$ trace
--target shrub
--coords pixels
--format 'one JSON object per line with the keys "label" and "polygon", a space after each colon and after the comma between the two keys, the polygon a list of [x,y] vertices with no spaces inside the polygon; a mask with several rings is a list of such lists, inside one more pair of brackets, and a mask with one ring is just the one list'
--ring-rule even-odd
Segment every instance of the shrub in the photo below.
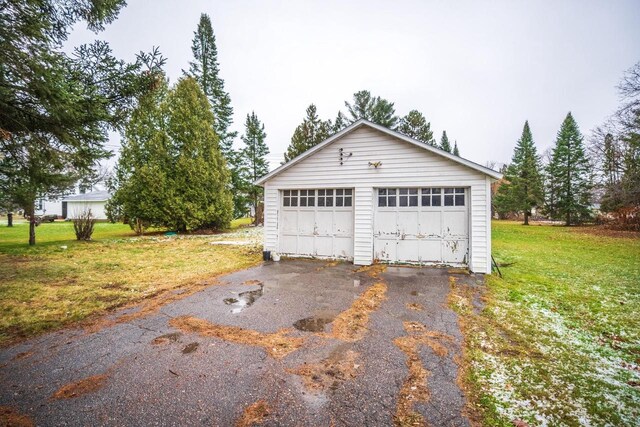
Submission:
{"label": "shrub", "polygon": [[90,209],[86,209],[76,214],[73,220],[74,228],[77,240],[82,240],[87,241],[91,240],[91,237],[94,230],[94,226],[96,221],[92,214]]}

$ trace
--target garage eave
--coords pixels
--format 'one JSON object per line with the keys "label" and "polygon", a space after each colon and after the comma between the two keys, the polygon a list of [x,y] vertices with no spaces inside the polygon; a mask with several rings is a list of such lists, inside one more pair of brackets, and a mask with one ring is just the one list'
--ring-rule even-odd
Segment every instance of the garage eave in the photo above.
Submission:
{"label": "garage eave", "polygon": [[494,180],[498,180],[502,178],[502,174],[491,169],[427,144],[382,126],[363,119],[360,119],[317,145],[313,147],[254,182],[254,185],[258,185],[263,186],[265,182],[319,151],[336,140],[353,131],[361,127],[366,126],[391,136],[448,159],[489,176]]}

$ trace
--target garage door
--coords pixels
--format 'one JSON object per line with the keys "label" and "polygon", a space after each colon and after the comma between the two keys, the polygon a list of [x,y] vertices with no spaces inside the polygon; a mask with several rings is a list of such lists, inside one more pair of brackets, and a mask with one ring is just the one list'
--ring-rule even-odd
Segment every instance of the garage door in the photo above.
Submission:
{"label": "garage door", "polygon": [[279,252],[284,255],[312,256],[351,259],[353,258],[353,189],[315,189],[295,190],[281,191],[280,236],[280,245]]}
{"label": "garage door", "polygon": [[374,259],[390,262],[425,263],[439,263],[452,265],[467,264],[469,240],[468,225],[468,194],[466,188],[378,188],[376,196],[374,226]]}

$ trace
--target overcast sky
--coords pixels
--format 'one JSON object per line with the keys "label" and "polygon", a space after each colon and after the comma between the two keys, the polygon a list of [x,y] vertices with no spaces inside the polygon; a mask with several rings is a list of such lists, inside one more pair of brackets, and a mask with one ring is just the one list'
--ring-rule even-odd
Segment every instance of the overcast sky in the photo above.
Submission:
{"label": "overcast sky", "polygon": [[[438,140],[443,130],[458,143],[462,156],[482,164],[489,160],[508,162],[525,120],[529,120],[539,152],[551,146],[565,114],[571,110],[585,136],[612,113],[620,101],[615,88],[624,72],[640,59],[640,1],[431,1],[321,1],[313,2],[130,0],[115,22],[97,35],[78,27],[71,35],[69,46],[89,42],[97,38],[107,40],[117,56],[132,61],[136,52],[158,46],[167,60],[166,71],[172,83],[178,79],[192,58],[191,41],[201,13],[210,14],[217,42],[221,72],[235,112],[234,128],[242,134],[246,115],[254,110],[265,125],[272,167],[279,165],[295,127],[302,121],[308,104],[315,103],[322,119],[333,118],[355,91],[366,89],[395,103],[398,116],[417,108],[427,117]],[[118,145],[117,136],[110,145]]]}

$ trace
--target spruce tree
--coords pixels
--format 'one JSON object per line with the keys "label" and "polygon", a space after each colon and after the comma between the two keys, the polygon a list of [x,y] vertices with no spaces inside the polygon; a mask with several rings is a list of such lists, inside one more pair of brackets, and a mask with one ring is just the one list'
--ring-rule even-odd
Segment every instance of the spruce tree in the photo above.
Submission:
{"label": "spruce tree", "polygon": [[213,127],[214,119],[209,102],[196,81],[189,77],[181,79],[171,90],[159,90],[152,96],[145,99],[134,113],[125,131],[122,154],[117,167],[113,184],[114,194],[108,210],[129,219],[132,227],[138,231],[147,226],[160,226],[179,231],[183,231],[206,227],[220,229],[228,226],[232,217],[233,205],[229,184],[230,176],[218,144],[218,138]]}
{"label": "spruce tree", "polygon": [[220,149],[224,156],[231,174],[231,186],[234,197],[234,217],[240,217],[246,210],[246,196],[243,190],[249,184],[243,180],[242,162],[233,146],[234,139],[237,137],[237,133],[230,130],[233,120],[233,110],[230,97],[224,86],[224,81],[220,76],[220,65],[218,61],[218,53],[215,36],[213,31],[210,16],[202,13],[192,43],[193,62],[191,60],[189,71],[184,73],[197,80],[210,103],[215,120],[214,128],[219,138]]}
{"label": "spruce tree", "polygon": [[553,150],[552,158],[547,168],[548,182],[547,192],[548,196],[546,211],[552,218],[563,219],[567,225],[575,224],[584,221],[590,217],[591,180],[589,163],[586,157],[583,145],[583,138],[579,130],[578,125],[569,111],[557,135],[556,144]]}
{"label": "spruce tree", "polygon": [[457,141],[454,142],[453,154],[456,156],[460,156],[459,150],[457,145]]}
{"label": "spruce tree", "polygon": [[440,146],[439,148],[450,153],[451,153],[452,150],[446,131],[443,131],[442,138],[441,136]]}
{"label": "spruce tree", "polygon": [[522,134],[515,147],[511,163],[507,168],[504,175],[504,183],[499,187],[495,202],[501,212],[524,213],[524,224],[529,226],[529,218],[533,208],[542,206],[544,197],[541,160],[534,144],[528,121],[525,122]]}
{"label": "spruce tree", "polygon": [[116,19],[125,4],[125,0],[96,1],[27,0],[0,1],[0,181],[0,191],[10,202],[23,208],[30,219],[29,244],[35,244],[35,200],[46,195],[54,197],[64,193],[78,180],[88,174],[99,160],[107,158],[112,154],[103,146],[109,137],[109,129],[120,130],[137,99],[153,86],[158,72],[164,62],[157,50],[149,54],[141,53],[134,63],[127,63],[114,57],[107,42],[99,41],[77,47],[70,56],[62,49],[73,26],[84,24],[91,30],[97,32]]}
{"label": "spruce tree", "polygon": [[241,138],[245,145],[242,151],[242,158],[244,167],[247,172],[249,184],[247,192],[254,208],[254,211],[257,215],[259,202],[263,193],[262,187],[252,184],[257,180],[269,172],[269,166],[265,156],[269,154],[269,149],[265,142],[266,136],[264,128],[264,124],[261,123],[256,114],[252,111],[251,115],[247,115],[245,126],[245,132]]}
{"label": "spruce tree", "polygon": [[411,110],[408,114],[401,119],[396,130],[405,135],[423,142],[432,146],[436,145],[435,139],[433,137],[433,133],[431,130],[429,121],[427,122],[423,114],[416,110]]}
{"label": "spruce tree", "polygon": [[306,116],[302,123],[296,128],[292,137],[291,142],[284,156],[284,161],[287,162],[328,138],[332,134],[332,129],[330,121],[325,122],[320,119],[317,114],[316,105],[312,104],[306,109]]}
{"label": "spruce tree", "polygon": [[366,90],[362,90],[353,94],[353,104],[345,101],[345,105],[351,117],[351,123],[360,119],[364,119],[391,129],[395,128],[398,118],[395,113],[394,103],[391,102],[378,96],[376,97],[372,96],[370,92]]}

